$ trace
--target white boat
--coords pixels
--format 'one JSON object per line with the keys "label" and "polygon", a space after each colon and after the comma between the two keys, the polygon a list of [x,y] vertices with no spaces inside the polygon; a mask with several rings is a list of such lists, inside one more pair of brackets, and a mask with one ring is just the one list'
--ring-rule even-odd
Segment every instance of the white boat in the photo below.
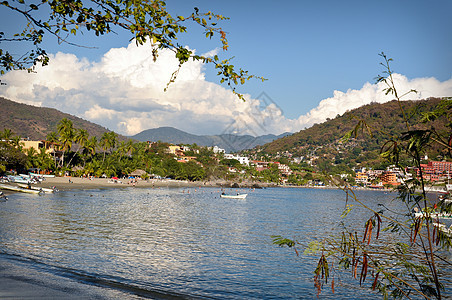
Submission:
{"label": "white boat", "polygon": [[42,177],[32,176],[24,174],[19,174],[20,177],[22,177],[22,179],[27,180],[33,183],[43,182],[42,181]]}
{"label": "white boat", "polygon": [[31,173],[30,171],[29,175],[32,176],[34,176],[44,178],[53,178],[56,176],[54,175],[41,174],[35,173]]}
{"label": "white boat", "polygon": [[[429,217],[432,219],[452,219],[452,213],[439,213],[433,212],[429,214]],[[425,217],[427,214],[423,212],[415,212],[414,215],[415,218],[418,218]]]}
{"label": "white boat", "polygon": [[452,192],[452,184],[446,184],[446,189],[448,192]]}
{"label": "white boat", "polygon": [[452,224],[448,229],[445,224],[435,222],[433,225],[434,226],[440,231],[444,234],[448,236],[448,237],[452,237]]}
{"label": "white boat", "polygon": [[222,198],[239,199],[244,199],[246,198],[248,194],[241,194],[233,195],[221,194],[220,197]]}
{"label": "white boat", "polygon": [[21,176],[13,176],[11,175],[7,177],[8,181],[11,182],[17,182],[26,183],[29,181],[25,181]]}
{"label": "white boat", "polygon": [[17,186],[10,185],[6,184],[0,184],[0,189],[4,189],[13,191],[20,192],[36,194],[42,193],[42,191],[38,190],[31,189],[27,189]]}
{"label": "white boat", "polygon": [[[56,190],[49,188],[45,188],[37,186],[30,186],[30,189],[35,190],[41,191],[47,193],[52,193]],[[24,184],[18,184],[17,186],[27,189],[28,189],[28,185]]]}

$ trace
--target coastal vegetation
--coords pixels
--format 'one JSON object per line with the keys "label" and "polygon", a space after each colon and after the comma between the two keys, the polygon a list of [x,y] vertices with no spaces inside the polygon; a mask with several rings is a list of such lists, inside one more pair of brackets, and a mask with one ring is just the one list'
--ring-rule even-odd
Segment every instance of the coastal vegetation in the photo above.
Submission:
{"label": "coastal vegetation", "polygon": [[[58,175],[108,177],[125,177],[131,174],[136,170],[143,170],[142,178],[146,179],[150,177],[195,181],[214,180],[220,180],[237,181],[241,170],[250,176],[243,176],[241,180],[255,176],[258,181],[273,182],[277,183],[279,179],[279,171],[274,168],[259,174],[250,167],[242,166],[234,160],[223,159],[223,154],[213,152],[212,148],[199,146],[195,144],[184,146],[185,151],[179,150],[180,156],[170,152],[170,144],[162,142],[141,142],[130,140],[119,140],[117,134],[113,132],[104,132],[100,138],[90,136],[87,130],[74,127],[73,122],[64,117],[57,125],[57,131],[50,132],[45,139],[39,142],[40,147],[25,147],[26,140],[17,135],[10,129],[4,129],[0,134],[0,173],[5,174],[12,172],[26,173],[27,169],[39,169],[41,173]],[[239,173],[232,173],[227,170],[232,166]]]}

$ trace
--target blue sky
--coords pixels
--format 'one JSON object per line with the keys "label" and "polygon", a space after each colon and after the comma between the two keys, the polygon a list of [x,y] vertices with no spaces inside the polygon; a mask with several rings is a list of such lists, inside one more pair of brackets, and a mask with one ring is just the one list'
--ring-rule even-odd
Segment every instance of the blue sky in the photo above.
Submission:
{"label": "blue sky", "polygon": [[[237,118],[248,124],[254,120],[260,129],[248,130],[250,134],[273,133],[299,130],[334,115],[373,101],[382,102],[390,100],[379,95],[379,87],[372,86],[375,77],[383,71],[378,54],[382,51],[394,59],[392,66],[395,72],[401,74],[400,88],[419,88],[423,93],[411,98],[416,99],[428,96],[452,96],[452,36],[450,32],[452,25],[452,1],[267,1],[202,1],[172,0],[167,3],[168,10],[173,14],[190,15],[196,5],[201,11],[212,11],[231,18],[220,24],[228,34],[229,48],[227,52],[218,51],[225,58],[234,56],[234,64],[269,80],[263,83],[257,80],[239,88],[250,100],[246,108],[238,107],[229,96],[220,96],[224,91],[200,96],[203,100],[199,111],[193,108],[199,102],[196,98],[206,90],[220,89],[213,68],[194,65],[190,72],[200,84],[191,97],[185,96],[176,101],[179,94],[165,95],[149,90],[141,90],[141,94],[149,92],[149,98],[133,95],[137,103],[147,103],[141,109],[126,105],[132,91],[119,90],[113,95],[98,95],[87,102],[87,106],[103,108],[102,113],[80,109],[85,105],[78,103],[78,110],[69,104],[78,99],[91,97],[76,86],[70,86],[52,79],[50,85],[44,80],[49,74],[28,80],[17,74],[7,74],[2,80],[8,81],[8,87],[0,89],[0,94],[15,101],[53,107],[93,121],[123,134],[132,134],[136,131],[159,126],[173,126],[196,134],[209,134],[220,133],[234,121],[239,126]],[[86,64],[79,69],[80,76],[88,77],[100,68],[98,64],[106,60],[106,53],[112,49],[128,49],[130,36],[123,32],[98,39],[89,33],[74,41],[98,48],[88,49],[57,44],[51,37],[45,44],[48,53],[74,54],[77,60],[69,60],[76,65],[84,59]],[[202,54],[221,47],[217,39],[207,40],[195,26],[190,32],[180,37],[179,42]],[[144,83],[138,83],[139,74],[130,72],[131,66],[122,66],[117,70],[126,70],[119,75],[110,64],[109,75],[127,81],[134,77],[136,87],[143,88]],[[4,8],[0,8],[2,31],[18,23],[17,17],[13,17]],[[280,111],[275,115],[272,109],[255,103],[263,92]],[[243,117],[256,109],[260,111],[258,119]],[[196,85],[193,78],[187,77],[188,86]],[[29,90],[28,94],[19,94],[16,90]],[[25,81],[32,81],[34,86],[25,86]],[[98,97],[105,98],[102,103],[95,102]],[[158,72],[151,67],[143,72]],[[224,112],[221,103],[231,109]],[[69,58],[60,56],[61,64]],[[126,120],[135,117],[135,124]],[[159,67],[164,70],[171,62]],[[119,93],[122,100],[114,99]],[[118,63],[111,54],[109,58]]]}

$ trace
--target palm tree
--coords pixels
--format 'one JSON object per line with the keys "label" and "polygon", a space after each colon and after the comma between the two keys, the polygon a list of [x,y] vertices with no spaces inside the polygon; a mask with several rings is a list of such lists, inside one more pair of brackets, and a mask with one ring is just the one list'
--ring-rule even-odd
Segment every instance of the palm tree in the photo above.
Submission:
{"label": "palm tree", "polygon": [[25,153],[27,156],[27,167],[30,168],[37,167],[37,161],[36,157],[38,153],[36,149],[33,147],[26,149]]}
{"label": "palm tree", "polygon": [[116,146],[117,138],[117,134],[113,132],[105,132],[102,136],[100,142],[100,144],[104,152],[103,161],[102,160],[103,164],[105,162],[105,158],[106,152],[108,149],[111,154],[113,148]]}
{"label": "palm tree", "polygon": [[12,137],[14,134],[10,129],[6,129],[6,127],[1,135],[1,138],[5,140],[5,141],[9,141]]}
{"label": "palm tree", "polygon": [[24,145],[25,144],[21,142],[21,137],[19,136],[15,136],[11,138],[11,142],[10,144],[18,149],[18,150],[22,151],[22,149]]}
{"label": "palm tree", "polygon": [[70,150],[75,137],[75,132],[74,130],[72,121],[68,120],[67,118],[63,118],[59,123],[57,127],[59,135],[59,140],[62,145],[63,154],[62,158],[62,162],[61,165],[65,164],[64,163],[64,154],[66,150]]}
{"label": "palm tree", "polygon": [[123,157],[126,152],[126,142],[122,141],[119,144],[117,151],[118,151],[119,155],[119,159],[118,161],[120,162],[122,157]]}
{"label": "palm tree", "polygon": [[93,136],[85,143],[83,152],[87,155],[89,155],[92,157],[95,155],[97,146],[98,146],[97,138],[94,136]]}
{"label": "palm tree", "polygon": [[52,164],[52,160],[51,156],[47,153],[45,148],[40,148],[40,152],[38,153],[36,157],[37,165],[41,170],[46,171],[50,169]]}
{"label": "palm tree", "polygon": [[85,147],[86,143],[88,142],[89,136],[88,131],[84,129],[79,129],[76,134],[74,140],[79,146],[76,151],[74,155],[73,155],[68,163],[69,166],[72,160],[77,154],[80,150],[80,149]]}
{"label": "palm tree", "polygon": [[51,143],[52,143],[53,147],[53,157],[55,169],[56,169],[56,156],[55,158],[56,152],[57,144],[59,140],[58,138],[58,134],[55,132],[51,132],[47,135],[46,140]]}
{"label": "palm tree", "polygon": [[134,147],[133,142],[130,138],[127,142],[121,141],[118,147],[118,151],[120,155],[119,160],[120,162],[121,160],[121,159],[125,154],[132,155],[133,152],[135,148]]}
{"label": "palm tree", "polygon": [[132,155],[135,148],[134,149],[134,144],[132,140],[130,139],[129,139],[126,144],[126,152],[128,155]]}

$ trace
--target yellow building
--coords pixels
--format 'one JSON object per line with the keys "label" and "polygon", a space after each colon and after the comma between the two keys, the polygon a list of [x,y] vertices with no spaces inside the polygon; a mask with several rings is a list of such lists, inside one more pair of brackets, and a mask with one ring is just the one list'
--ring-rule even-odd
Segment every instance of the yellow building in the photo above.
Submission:
{"label": "yellow building", "polygon": [[26,151],[27,150],[31,148],[34,148],[38,153],[41,151],[40,149],[44,148],[46,153],[51,154],[54,152],[55,152],[54,146],[55,146],[53,143],[45,141],[38,141],[22,140],[21,143],[23,145],[22,149]]}
{"label": "yellow building", "polygon": [[368,174],[365,172],[357,172],[356,175],[355,179],[356,183],[360,183],[367,184],[368,182]]}
{"label": "yellow building", "polygon": [[170,145],[168,148],[168,152],[174,155],[177,155],[175,154],[179,151],[181,151],[181,147],[176,145]]}

